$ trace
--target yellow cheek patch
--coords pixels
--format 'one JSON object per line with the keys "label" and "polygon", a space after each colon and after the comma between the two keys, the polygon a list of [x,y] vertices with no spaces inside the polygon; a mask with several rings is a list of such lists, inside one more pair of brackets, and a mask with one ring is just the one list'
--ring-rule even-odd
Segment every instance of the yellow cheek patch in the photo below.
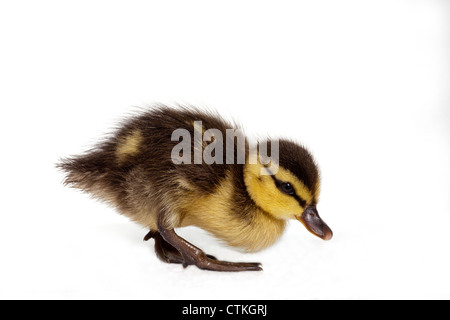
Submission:
{"label": "yellow cheek patch", "polygon": [[[278,219],[290,219],[302,213],[304,209],[295,198],[280,191],[277,187],[272,177],[268,175],[260,175],[261,164],[246,164],[244,168],[244,181],[250,196],[258,206]],[[275,177],[280,180],[291,183],[294,187],[297,194],[307,201],[311,201],[312,197],[306,187],[293,175],[288,171],[282,168],[281,167]]]}
{"label": "yellow cheek patch", "polygon": [[318,179],[318,180],[314,187],[314,202],[316,203],[318,202],[321,189],[320,179]]}
{"label": "yellow cheek patch", "polygon": [[116,156],[119,163],[123,163],[128,157],[135,156],[140,153],[140,146],[143,140],[142,134],[139,130],[135,130],[130,134],[123,137],[119,140],[118,145],[116,151]]}

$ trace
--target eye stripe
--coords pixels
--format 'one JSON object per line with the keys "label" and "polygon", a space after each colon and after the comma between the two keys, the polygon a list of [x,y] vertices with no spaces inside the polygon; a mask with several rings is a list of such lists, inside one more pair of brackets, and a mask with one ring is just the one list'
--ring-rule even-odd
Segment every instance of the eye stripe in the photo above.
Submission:
{"label": "eye stripe", "polygon": [[299,196],[295,193],[293,194],[295,195],[293,195],[296,200],[298,201],[301,206],[301,207],[305,208],[306,206],[306,201]]}
{"label": "eye stripe", "polygon": [[[306,205],[306,201],[299,196],[295,191],[295,189],[294,188],[294,193],[291,195],[299,202],[300,206],[304,208]],[[270,175],[274,181],[277,188],[280,188],[280,186],[283,182],[277,179],[276,179],[274,175]]]}

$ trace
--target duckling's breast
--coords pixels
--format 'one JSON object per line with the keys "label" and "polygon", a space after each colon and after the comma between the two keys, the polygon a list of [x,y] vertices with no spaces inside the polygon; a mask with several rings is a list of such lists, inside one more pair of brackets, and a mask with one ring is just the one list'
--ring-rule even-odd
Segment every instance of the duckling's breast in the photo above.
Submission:
{"label": "duckling's breast", "polygon": [[214,193],[205,195],[197,192],[195,187],[185,180],[180,181],[180,186],[185,189],[185,196],[180,207],[182,219],[181,226],[187,226],[191,225],[196,226],[205,230],[224,242],[228,245],[250,251],[258,251],[271,245],[280,237],[284,230],[285,226],[285,221],[273,217],[256,206],[249,198],[244,201],[236,201],[236,194],[235,185],[231,176],[227,176]]}

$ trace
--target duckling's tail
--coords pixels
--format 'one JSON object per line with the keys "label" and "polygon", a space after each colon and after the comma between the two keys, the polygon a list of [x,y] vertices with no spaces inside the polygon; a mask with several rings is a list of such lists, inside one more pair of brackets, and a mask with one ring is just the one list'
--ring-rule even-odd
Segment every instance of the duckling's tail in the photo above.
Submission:
{"label": "duckling's tail", "polygon": [[111,200],[111,184],[113,179],[112,176],[112,169],[108,160],[102,153],[94,151],[86,154],[69,158],[63,158],[55,166],[66,174],[62,184],[72,187],[80,189],[93,195],[103,200]]}

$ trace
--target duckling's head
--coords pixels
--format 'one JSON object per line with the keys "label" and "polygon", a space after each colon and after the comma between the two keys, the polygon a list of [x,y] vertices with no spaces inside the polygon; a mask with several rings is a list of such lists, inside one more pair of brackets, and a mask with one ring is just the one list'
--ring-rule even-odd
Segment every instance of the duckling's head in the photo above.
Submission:
{"label": "duckling's head", "polygon": [[[318,169],[312,156],[305,148],[293,142],[285,140],[279,140],[279,161],[278,171],[272,171],[269,167],[264,165],[258,160],[256,164],[247,163],[244,167],[244,181],[248,192],[253,201],[262,209],[277,219],[297,219],[313,234],[325,240],[330,240],[333,234],[331,230],[327,225],[320,217],[316,208],[320,191],[320,178]],[[269,146],[267,150],[271,150]]]}

